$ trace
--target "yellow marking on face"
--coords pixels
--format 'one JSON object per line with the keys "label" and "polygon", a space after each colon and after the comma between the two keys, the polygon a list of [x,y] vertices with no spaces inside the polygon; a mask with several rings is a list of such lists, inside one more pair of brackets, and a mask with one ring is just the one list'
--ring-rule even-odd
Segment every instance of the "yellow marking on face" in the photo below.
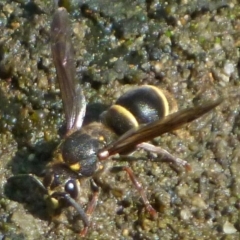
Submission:
{"label": "yellow marking on face", "polygon": [[100,136],[99,138],[99,142],[100,141],[104,142],[105,140],[104,136]]}
{"label": "yellow marking on face", "polygon": [[53,209],[57,209],[59,206],[59,201],[55,198],[51,197],[50,200],[52,210]]}
{"label": "yellow marking on face", "polygon": [[105,167],[103,165],[99,165],[98,170],[101,170]]}

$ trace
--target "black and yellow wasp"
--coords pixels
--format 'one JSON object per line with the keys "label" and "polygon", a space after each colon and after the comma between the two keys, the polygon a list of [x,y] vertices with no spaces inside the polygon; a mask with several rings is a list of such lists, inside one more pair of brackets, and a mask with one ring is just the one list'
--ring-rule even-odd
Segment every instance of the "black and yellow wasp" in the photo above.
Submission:
{"label": "black and yellow wasp", "polygon": [[[87,103],[81,86],[76,80],[74,57],[74,52],[71,40],[71,30],[67,11],[63,8],[58,8],[54,14],[51,26],[51,44],[53,59],[56,70],[62,98],[66,121],[67,131],[65,136],[55,152],[53,160],[45,171],[43,181],[39,183],[45,192],[45,198],[49,207],[51,215],[59,215],[64,207],[72,206],[80,216],[84,224],[84,228],[80,235],[85,236],[90,225],[88,216],[92,214],[97,204],[98,192],[98,187],[94,179],[97,174],[102,171],[102,161],[107,159],[116,154],[125,155],[130,153],[137,149],[143,149],[147,151],[152,152],[179,165],[189,167],[186,161],[179,159],[158,146],[155,146],[147,142],[160,135],[177,129],[190,122],[200,117],[220,104],[222,99],[214,101],[192,108],[185,109],[177,111],[176,105],[173,99],[169,93],[154,86],[148,85],[139,86],[127,92],[120,97],[113,106],[101,114],[101,122],[95,122],[82,126],[85,115]],[[131,181],[138,191],[147,210],[154,218],[157,214],[155,210],[151,205],[140,183],[137,179],[130,167],[126,166],[116,167],[119,171],[126,171]],[[84,211],[78,200],[81,193],[81,178],[91,178],[93,193],[92,198]]]}

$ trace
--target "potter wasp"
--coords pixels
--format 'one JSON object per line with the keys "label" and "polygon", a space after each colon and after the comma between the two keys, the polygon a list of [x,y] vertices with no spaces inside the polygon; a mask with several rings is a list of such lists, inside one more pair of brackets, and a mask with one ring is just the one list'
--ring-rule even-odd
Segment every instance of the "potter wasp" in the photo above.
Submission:
{"label": "potter wasp", "polygon": [[[74,52],[71,40],[71,30],[67,11],[63,8],[58,8],[54,14],[51,26],[51,45],[53,60],[55,66],[62,99],[66,121],[66,132],[65,136],[54,153],[53,161],[49,165],[44,174],[43,181],[38,181],[45,193],[45,198],[49,211],[52,216],[60,214],[64,207],[72,206],[80,217],[84,225],[81,235],[85,236],[90,225],[89,217],[93,212],[97,204],[99,189],[98,183],[95,180],[104,168],[102,164],[104,160],[108,159],[117,154],[121,156],[130,154],[137,149],[143,149],[184,167],[189,168],[187,162],[174,156],[158,146],[153,145],[147,142],[163,134],[180,128],[184,125],[200,117],[216,107],[222,102],[222,99],[205,103],[196,107],[178,110],[174,98],[166,91],[151,85],[145,85],[137,87],[125,93],[117,99],[116,103],[100,115],[101,121],[83,125],[83,121],[85,116],[87,103],[81,86],[76,80],[74,57]],[[147,211],[155,218],[157,213],[148,200],[146,195],[140,183],[131,168],[127,166],[118,166],[113,168],[117,171],[125,171],[139,193]],[[90,178],[93,196],[85,210],[78,201],[81,194],[81,179]]]}

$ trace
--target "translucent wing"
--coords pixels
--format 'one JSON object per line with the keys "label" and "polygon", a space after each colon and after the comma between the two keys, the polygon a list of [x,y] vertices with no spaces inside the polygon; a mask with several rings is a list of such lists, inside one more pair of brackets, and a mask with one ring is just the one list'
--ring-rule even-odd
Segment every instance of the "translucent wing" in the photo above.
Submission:
{"label": "translucent wing", "polygon": [[57,78],[59,83],[64,110],[67,123],[67,128],[68,134],[73,132],[80,128],[81,128],[86,109],[86,103],[84,95],[80,86],[76,81],[75,77],[76,77],[75,67],[74,60],[74,52],[71,39],[71,30],[69,21],[68,14],[65,8],[58,8],[54,14],[51,26],[51,45],[53,60],[56,70],[57,74]]}
{"label": "translucent wing", "polygon": [[104,159],[109,156],[118,153],[131,151],[135,147],[139,144],[150,140],[165,133],[181,128],[185,124],[190,122],[200,117],[204,114],[208,112],[217,106],[223,101],[220,99],[215,101],[206,103],[200,106],[195,107],[182,110],[169,115],[158,121],[156,121],[147,125],[136,128],[130,130],[114,142],[110,144],[99,153],[99,158]]}

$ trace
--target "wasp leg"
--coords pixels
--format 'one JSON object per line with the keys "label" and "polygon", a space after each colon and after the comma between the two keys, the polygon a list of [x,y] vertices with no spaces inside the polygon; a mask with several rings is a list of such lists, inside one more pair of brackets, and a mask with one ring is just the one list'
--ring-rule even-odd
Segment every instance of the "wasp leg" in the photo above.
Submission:
{"label": "wasp leg", "polygon": [[90,216],[91,216],[94,211],[96,207],[99,195],[99,188],[93,179],[91,179],[91,187],[93,194],[91,201],[88,206],[86,212],[87,215]]}
{"label": "wasp leg", "polygon": [[126,166],[121,166],[117,167],[113,167],[112,170],[114,172],[122,171],[126,171],[135,188],[136,188],[140,195],[142,199],[146,209],[149,213],[154,219],[157,217],[157,213],[155,209],[152,206],[147,198],[147,197],[143,188],[141,184],[138,180],[131,168]]}
{"label": "wasp leg", "polygon": [[67,194],[65,194],[61,197],[63,197],[65,201],[69,203],[71,206],[75,208],[80,216],[82,221],[83,221],[84,225],[84,230],[83,228],[82,232],[86,232],[87,233],[88,228],[90,224],[89,220],[86,213],[84,211],[82,207],[72,198]]}
{"label": "wasp leg", "polygon": [[[95,183],[93,179],[91,179],[91,188],[93,193],[92,198],[89,204],[88,204],[86,212],[85,212],[88,217],[90,218],[90,217],[94,211],[96,207],[98,201],[99,193],[99,188],[96,183]],[[85,226],[83,230],[80,232],[80,236],[83,237],[85,237],[87,233],[89,226]]]}
{"label": "wasp leg", "polygon": [[145,142],[144,142],[137,145],[138,148],[141,148],[147,151],[151,152],[156,153],[161,156],[161,158],[160,160],[168,161],[173,163],[179,166],[184,167],[187,171],[191,171],[191,166],[185,160],[178,158],[171,154],[166,150],[158,146],[153,145]]}

